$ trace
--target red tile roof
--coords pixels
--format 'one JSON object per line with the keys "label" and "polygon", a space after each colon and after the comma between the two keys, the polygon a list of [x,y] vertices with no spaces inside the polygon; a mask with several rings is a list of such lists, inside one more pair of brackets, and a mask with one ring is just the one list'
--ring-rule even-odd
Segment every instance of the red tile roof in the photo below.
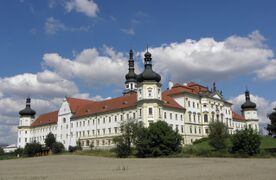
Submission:
{"label": "red tile roof", "polygon": [[73,117],[75,118],[84,116],[98,113],[102,113],[110,111],[122,109],[122,110],[126,108],[135,107],[136,105],[137,100],[136,93],[134,94],[128,95],[102,101],[93,101],[89,103],[86,103],[80,104],[75,113]]}
{"label": "red tile roof", "polygon": [[96,101],[83,99],[68,97],[66,97],[67,102],[68,102],[72,113],[75,113],[81,105],[82,106],[89,104],[90,103],[92,103]]}
{"label": "red tile roof", "polygon": [[239,114],[233,111],[232,112],[232,116],[233,120],[240,121],[245,121],[245,118]]}
{"label": "red tile roof", "polygon": [[41,126],[45,125],[56,124],[58,120],[58,111],[53,111],[55,112],[44,113],[46,114],[42,114],[30,125],[33,127]]}

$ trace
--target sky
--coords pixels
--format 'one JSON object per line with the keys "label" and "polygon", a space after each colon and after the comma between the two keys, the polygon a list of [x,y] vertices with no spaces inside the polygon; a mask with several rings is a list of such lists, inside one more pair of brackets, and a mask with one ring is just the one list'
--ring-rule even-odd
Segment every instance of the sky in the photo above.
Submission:
{"label": "sky", "polygon": [[65,96],[84,98],[98,100],[121,96],[124,88],[124,76],[127,72],[128,54],[130,48],[134,49],[136,70],[137,74],[143,70],[143,56],[147,47],[152,54],[154,70],[162,75],[163,90],[167,89],[169,79],[175,83],[183,83],[193,81],[210,87],[215,80],[218,89],[223,91],[224,98],[233,103],[233,110],[240,112],[240,106],[244,101],[244,92],[247,87],[250,91],[252,99],[257,105],[261,126],[265,126],[268,121],[266,116],[276,105],[275,91],[276,87],[276,23],[272,17],[276,17],[276,1],[270,0],[263,1],[259,0],[230,1],[222,0],[133,0],[122,0],[118,1],[106,0],[2,0],[0,4],[0,100],[0,143],[16,143],[19,110],[24,109],[26,96],[32,96],[32,108],[39,114],[58,109]]}

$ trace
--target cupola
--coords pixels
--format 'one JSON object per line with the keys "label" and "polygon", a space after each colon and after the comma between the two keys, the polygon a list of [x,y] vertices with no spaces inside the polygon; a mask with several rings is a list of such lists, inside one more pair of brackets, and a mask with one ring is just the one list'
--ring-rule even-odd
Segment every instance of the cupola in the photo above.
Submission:
{"label": "cupola", "polygon": [[26,105],[25,109],[21,110],[19,113],[20,116],[30,116],[34,117],[36,113],[32,108],[31,110],[31,99],[29,96],[26,100]]}
{"label": "cupola", "polygon": [[246,102],[241,105],[241,109],[243,110],[250,109],[256,109],[256,104],[250,100],[250,94],[249,90],[246,90],[245,92],[245,96]]}

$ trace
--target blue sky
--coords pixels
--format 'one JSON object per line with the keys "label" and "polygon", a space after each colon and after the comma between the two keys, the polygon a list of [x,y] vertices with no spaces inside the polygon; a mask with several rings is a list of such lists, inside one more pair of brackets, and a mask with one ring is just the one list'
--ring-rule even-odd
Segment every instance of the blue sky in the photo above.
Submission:
{"label": "blue sky", "polygon": [[258,0],[231,1],[215,0],[210,1],[196,0],[190,1],[176,0],[172,1],[166,0],[130,0],[113,1],[109,0],[47,0],[43,1],[29,0],[7,0],[0,3],[0,57],[1,61],[0,82],[0,115],[1,119],[0,142],[13,142],[18,110],[24,106],[24,99],[28,94],[34,98],[34,106],[39,113],[57,108],[62,97],[67,96],[73,96],[98,99],[120,96],[123,89],[124,75],[127,71],[127,53],[131,47],[136,53],[136,59],[137,69],[142,70],[142,55],[148,44],[153,56],[154,68],[162,74],[163,89],[167,88],[168,79],[181,83],[192,81],[200,82],[209,87],[215,80],[226,98],[237,104],[236,109],[243,100],[242,94],[248,86],[259,106],[260,113],[264,119],[266,114],[276,103],[275,93],[276,83],[276,63],[274,54],[276,50],[276,25],[274,21],[276,2],[271,0],[264,1]]}

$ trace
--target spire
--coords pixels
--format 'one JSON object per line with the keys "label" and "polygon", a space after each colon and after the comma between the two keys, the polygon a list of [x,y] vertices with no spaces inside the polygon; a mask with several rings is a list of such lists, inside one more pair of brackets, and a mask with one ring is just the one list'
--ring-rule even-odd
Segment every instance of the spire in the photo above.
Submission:
{"label": "spire", "polygon": [[136,90],[137,79],[136,81],[137,76],[135,72],[134,63],[133,55],[133,51],[131,48],[129,52],[129,56],[128,65],[129,65],[128,72],[125,76],[126,79],[125,84],[125,89],[123,93],[123,94],[127,94],[129,92],[137,91]]}
{"label": "spire", "polygon": [[250,101],[250,93],[248,89],[246,89],[245,93],[245,97],[246,101]]}
{"label": "spire", "polygon": [[246,99],[245,104],[244,102],[241,106],[242,110],[251,109],[256,109],[256,104],[250,100],[250,93],[248,89],[246,89],[245,94],[245,101]]}

